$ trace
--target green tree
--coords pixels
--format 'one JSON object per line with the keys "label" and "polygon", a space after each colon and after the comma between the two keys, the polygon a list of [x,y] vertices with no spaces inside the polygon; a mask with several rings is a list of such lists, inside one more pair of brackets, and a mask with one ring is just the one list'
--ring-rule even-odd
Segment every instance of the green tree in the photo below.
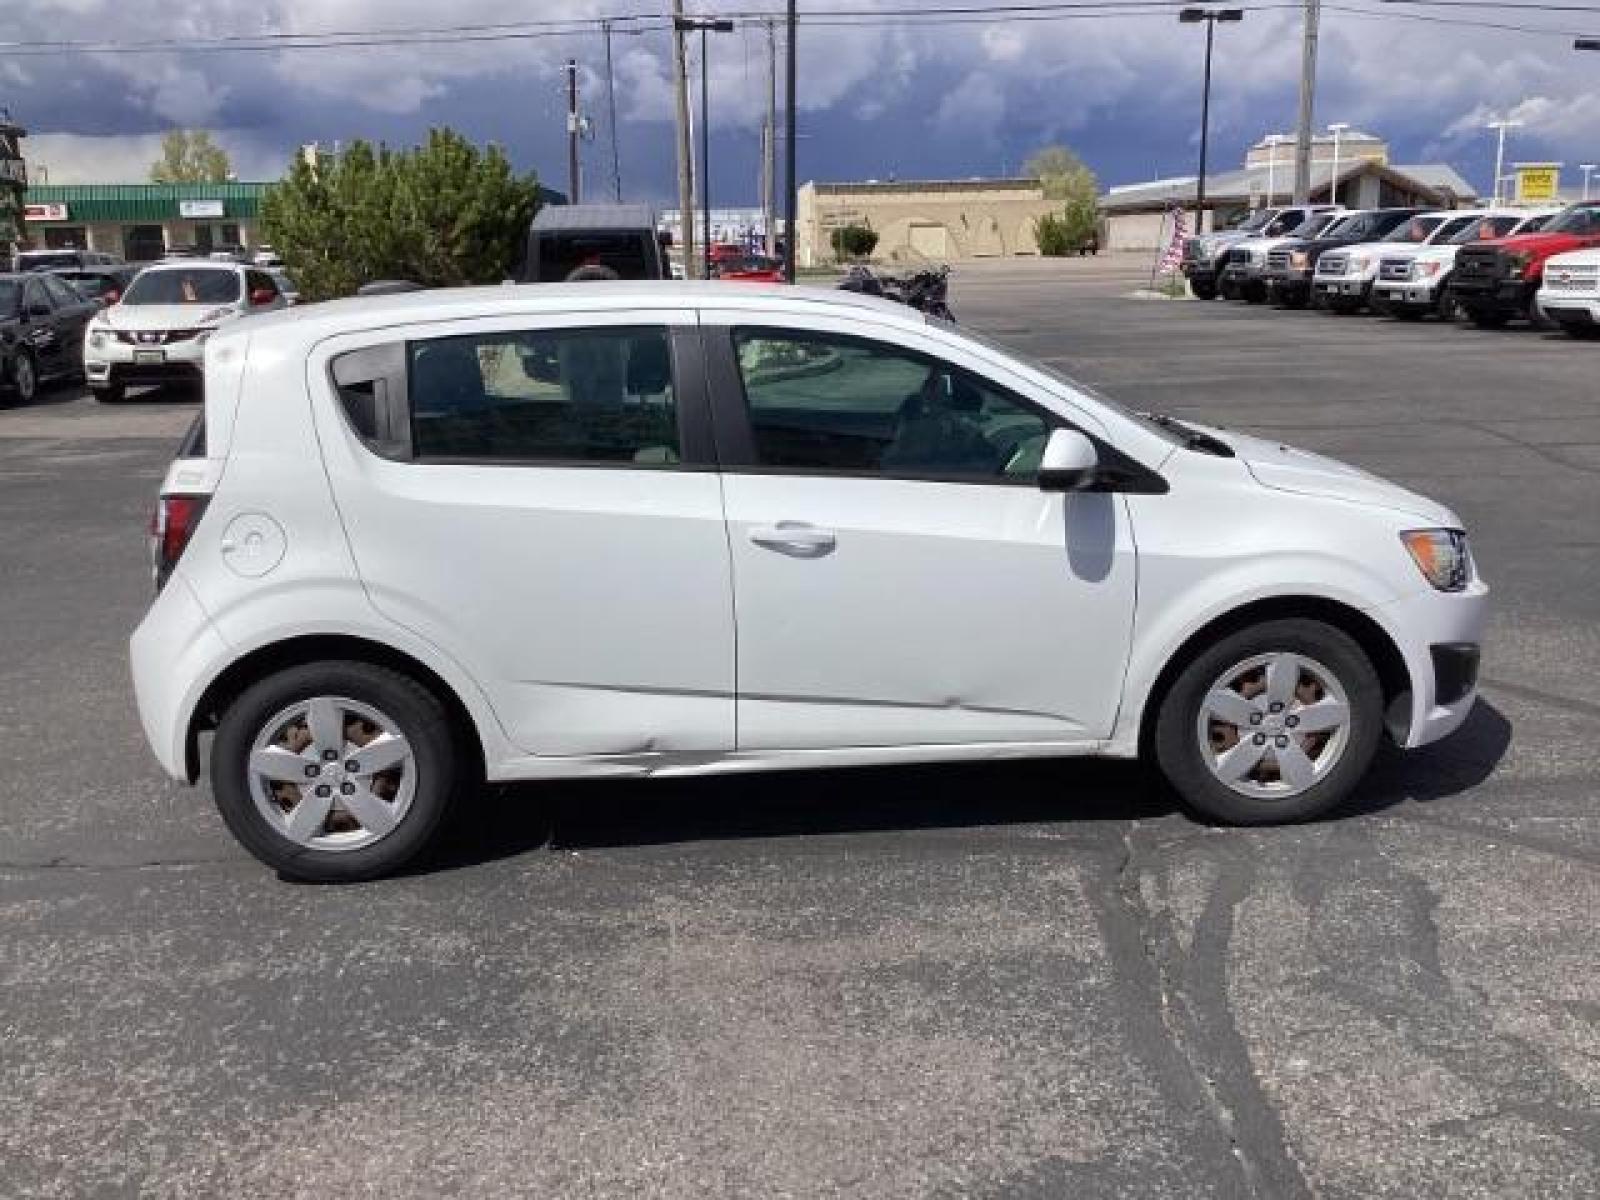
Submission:
{"label": "green tree", "polygon": [[[1024,169],[1027,176],[1038,180],[1046,197],[1063,203],[1060,215],[1042,218],[1038,227],[1041,254],[1068,254],[1077,252],[1097,234],[1099,220],[1098,203],[1099,190],[1097,177],[1074,152],[1063,146],[1056,145],[1042,148],[1027,163]],[[1051,246],[1059,249],[1046,249],[1047,237]]]}
{"label": "green tree", "polygon": [[856,258],[864,258],[871,255],[879,240],[879,235],[867,226],[855,224],[847,224],[834,229],[830,236],[830,242],[837,258],[841,259]]}
{"label": "green tree", "polygon": [[538,206],[538,184],[532,175],[518,177],[498,146],[481,150],[451,129],[433,129],[424,145],[404,152],[355,140],[336,156],[326,156],[314,164],[297,156],[284,180],[269,190],[262,204],[262,235],[279,251],[307,301],[351,294],[360,284],[381,278],[404,278],[430,287],[497,282],[513,275],[526,241],[528,226]]}
{"label": "green tree", "polygon": [[232,172],[229,156],[214,140],[210,132],[203,130],[179,130],[170,131],[163,135],[161,157],[151,167],[150,178],[153,183],[218,183],[228,181]]}

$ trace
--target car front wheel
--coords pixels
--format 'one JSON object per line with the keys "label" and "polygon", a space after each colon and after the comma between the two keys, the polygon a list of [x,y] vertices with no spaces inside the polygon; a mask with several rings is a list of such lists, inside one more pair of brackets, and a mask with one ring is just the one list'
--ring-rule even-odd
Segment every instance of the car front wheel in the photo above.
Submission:
{"label": "car front wheel", "polygon": [[235,836],[257,858],[289,878],[322,882],[366,880],[398,870],[424,849],[440,825],[462,776],[447,714],[437,697],[408,676],[367,663],[336,661],[290,668],[261,680],[242,693],[221,715],[210,758],[211,785],[219,811]]}
{"label": "car front wheel", "polygon": [[1163,773],[1185,802],[1205,816],[1231,824],[1252,825],[1304,820],[1322,814],[1345,798],[1369,769],[1382,732],[1383,695],[1375,670],[1360,646],[1344,632],[1316,620],[1290,619],[1266,622],[1223,637],[1188,663],[1167,693],[1157,716],[1154,747]]}
{"label": "car front wheel", "polygon": [[36,397],[38,389],[38,375],[36,366],[30,354],[24,352],[18,354],[12,363],[11,372],[11,382],[19,402],[23,404],[31,403]]}

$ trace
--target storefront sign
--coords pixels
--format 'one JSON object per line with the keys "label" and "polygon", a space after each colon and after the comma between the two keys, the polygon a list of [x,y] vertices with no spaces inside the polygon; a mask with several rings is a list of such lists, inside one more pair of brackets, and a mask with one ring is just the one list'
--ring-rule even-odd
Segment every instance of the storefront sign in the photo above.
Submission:
{"label": "storefront sign", "polygon": [[37,203],[24,205],[24,220],[31,222],[64,221],[69,219],[68,206],[63,203]]}
{"label": "storefront sign", "polygon": [[224,202],[220,200],[179,200],[179,216],[185,218],[220,218],[224,216]]}
{"label": "storefront sign", "polygon": [[1516,168],[1516,197],[1519,204],[1551,203],[1557,200],[1559,189],[1560,164],[1518,164]]}

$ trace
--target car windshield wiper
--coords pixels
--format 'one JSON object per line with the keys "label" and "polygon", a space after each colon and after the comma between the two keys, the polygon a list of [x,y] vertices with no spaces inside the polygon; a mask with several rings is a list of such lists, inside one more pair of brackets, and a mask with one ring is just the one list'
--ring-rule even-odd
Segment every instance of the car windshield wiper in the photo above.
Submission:
{"label": "car windshield wiper", "polygon": [[1178,436],[1186,448],[1222,457],[1234,457],[1234,450],[1221,440],[1185,424],[1164,413],[1140,412],[1137,415]]}

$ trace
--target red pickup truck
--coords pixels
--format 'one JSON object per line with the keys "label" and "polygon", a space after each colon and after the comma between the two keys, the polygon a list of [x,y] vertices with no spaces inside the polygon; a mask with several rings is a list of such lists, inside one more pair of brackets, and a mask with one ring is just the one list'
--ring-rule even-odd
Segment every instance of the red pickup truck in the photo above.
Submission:
{"label": "red pickup truck", "polygon": [[1561,212],[1538,232],[1462,246],[1457,255],[1452,287],[1456,300],[1469,319],[1480,328],[1496,328],[1515,318],[1535,318],[1533,302],[1540,285],[1545,261],[1554,254],[1600,245],[1600,202],[1578,203]]}

